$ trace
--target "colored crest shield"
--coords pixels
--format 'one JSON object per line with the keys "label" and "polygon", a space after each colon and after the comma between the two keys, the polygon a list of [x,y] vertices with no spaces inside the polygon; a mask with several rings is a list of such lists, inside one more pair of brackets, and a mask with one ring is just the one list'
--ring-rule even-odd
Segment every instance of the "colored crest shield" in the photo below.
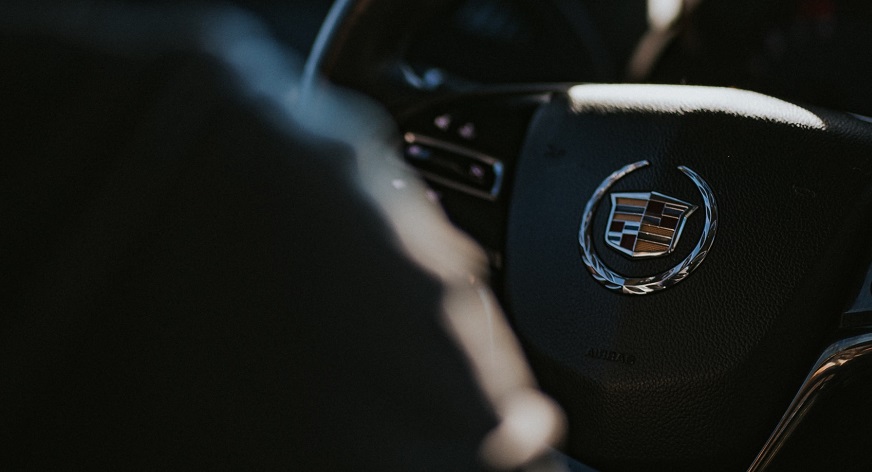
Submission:
{"label": "colored crest shield", "polygon": [[687,218],[696,210],[696,206],[657,192],[647,192],[643,193],[611,193],[612,207],[606,229],[606,242],[609,246],[622,253],[633,258],[657,257],[671,253],[677,245]]}

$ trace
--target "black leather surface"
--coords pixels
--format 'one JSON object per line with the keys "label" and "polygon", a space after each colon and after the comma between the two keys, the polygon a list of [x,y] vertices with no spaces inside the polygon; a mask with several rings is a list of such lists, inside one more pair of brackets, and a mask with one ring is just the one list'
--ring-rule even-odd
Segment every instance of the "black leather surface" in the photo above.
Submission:
{"label": "black leather surface", "polygon": [[[544,388],[559,400],[570,415],[569,453],[603,470],[740,470],[747,467],[778,420],[839,318],[868,255],[872,209],[872,129],[848,115],[801,107],[751,93],[727,89],[606,85],[582,86],[544,106],[534,120],[517,172],[510,215],[506,259],[508,308]],[[671,289],[648,296],[619,295],[600,286],[582,265],[577,236],[584,206],[603,179],[625,165],[646,158],[653,164],[620,181],[611,191],[658,191],[701,206],[701,199],[693,184],[675,168],[684,164],[699,173],[713,188],[720,211],[720,226],[711,253],[695,273]],[[675,255],[638,264],[604,246],[603,226],[610,206],[606,200],[598,210],[594,232],[598,252],[611,268],[626,275],[650,275],[678,263],[698,240],[703,213],[692,216]],[[633,365],[587,357],[590,349],[612,351],[636,358]]]}

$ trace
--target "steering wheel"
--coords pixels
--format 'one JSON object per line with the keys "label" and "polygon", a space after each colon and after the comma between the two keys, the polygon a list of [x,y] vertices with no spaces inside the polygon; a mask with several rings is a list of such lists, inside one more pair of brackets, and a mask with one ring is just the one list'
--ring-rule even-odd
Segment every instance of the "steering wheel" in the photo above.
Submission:
{"label": "steering wheel", "polygon": [[494,249],[495,285],[542,388],[563,406],[570,422],[566,453],[604,470],[759,470],[792,464],[784,455],[827,388],[857,373],[872,345],[869,333],[869,279],[858,289],[868,268],[872,230],[872,125],[854,115],[815,108],[737,89],[660,85],[555,85],[491,88],[424,101],[412,91],[403,96],[389,80],[408,40],[425,19],[453,6],[445,1],[339,0],[327,20],[307,64],[306,79],[311,85],[319,72],[332,81],[373,95],[392,109],[404,133],[406,158],[442,192],[455,220]]}

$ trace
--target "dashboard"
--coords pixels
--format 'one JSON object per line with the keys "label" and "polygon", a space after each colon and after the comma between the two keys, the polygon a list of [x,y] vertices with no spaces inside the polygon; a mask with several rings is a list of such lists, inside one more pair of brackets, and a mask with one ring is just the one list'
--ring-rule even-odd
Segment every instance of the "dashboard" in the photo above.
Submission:
{"label": "dashboard", "polygon": [[868,86],[872,75],[872,57],[868,52],[872,46],[872,2],[852,0],[799,0],[760,2],[743,0],[731,2],[708,2],[687,20],[649,78],[651,82],[700,84],[743,88],[795,101],[866,115],[872,114],[872,89]]}
{"label": "dashboard", "polygon": [[[607,47],[599,25],[582,2],[535,2],[527,0],[466,0],[442,18],[436,18],[410,45],[405,60],[416,69],[445,71],[460,80],[484,83],[614,81],[620,52]],[[619,29],[635,29],[622,35],[630,39],[640,32],[645,17],[635,18],[635,28],[627,26]],[[619,18],[633,18],[633,15],[620,15]],[[638,13],[645,10],[629,9]]]}
{"label": "dashboard", "polygon": [[[663,32],[664,40],[655,51],[643,50],[644,40],[652,31],[649,9],[659,0],[606,1],[602,0],[462,0],[439,17],[429,18],[406,44],[402,57],[397,58],[396,73],[403,83],[398,85],[428,92],[467,90],[481,85],[556,82],[633,82],[722,86],[749,89],[789,100],[872,116],[872,89],[867,85],[872,75],[872,57],[868,53],[872,45],[872,3],[858,0],[736,0],[728,2],[689,1]],[[635,54],[652,54],[651,65],[640,74],[628,71]]]}

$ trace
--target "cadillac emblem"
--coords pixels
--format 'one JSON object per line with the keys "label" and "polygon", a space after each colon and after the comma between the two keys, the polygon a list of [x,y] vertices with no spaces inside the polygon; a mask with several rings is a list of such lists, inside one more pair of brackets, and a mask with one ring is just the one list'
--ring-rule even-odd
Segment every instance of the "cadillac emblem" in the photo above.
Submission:
{"label": "cadillac emblem", "polygon": [[[607,177],[596,190],[586,206],[578,236],[583,261],[593,278],[609,289],[627,294],[644,295],[670,287],[681,281],[697,268],[710,251],[717,230],[718,212],[715,197],[709,185],[694,171],[682,165],[677,168],[694,183],[700,193],[705,213],[702,233],[695,247],[679,264],[664,272],[650,276],[634,277],[619,274],[606,266],[596,253],[593,243],[591,226],[600,202],[615,183],[630,173],[650,165],[648,161],[641,161],[626,166]],[[605,231],[605,241],[608,246],[624,255],[634,259],[664,256],[673,252],[677,246],[687,219],[697,211],[697,206],[654,191],[648,192],[614,193],[610,194],[611,208]]]}
{"label": "cadillac emblem", "polygon": [[607,225],[606,243],[618,251],[633,258],[654,257],[671,253],[677,244],[686,220],[698,207],[657,192],[647,192],[645,193],[611,193],[612,208]]}

